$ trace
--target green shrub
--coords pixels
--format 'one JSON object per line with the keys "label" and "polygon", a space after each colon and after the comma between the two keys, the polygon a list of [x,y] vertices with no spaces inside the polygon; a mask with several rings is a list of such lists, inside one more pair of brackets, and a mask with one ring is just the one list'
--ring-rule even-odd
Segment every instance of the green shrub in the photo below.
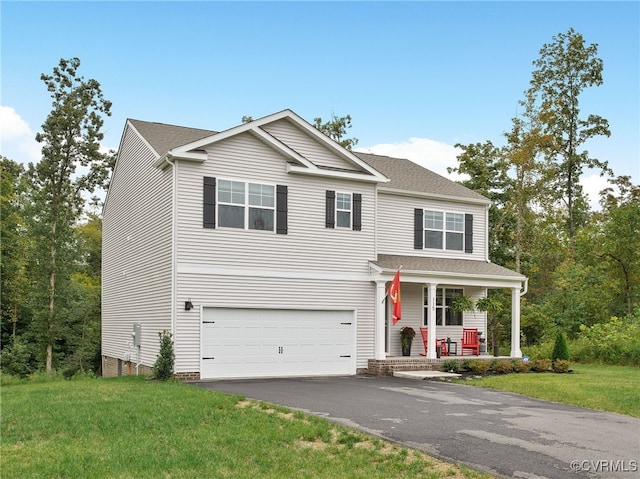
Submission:
{"label": "green shrub", "polygon": [[638,307],[634,313],[621,319],[613,315],[607,323],[597,323],[590,327],[581,326],[578,339],[570,344],[572,360],[587,363],[599,363],[623,365],[640,366],[640,341],[636,338],[640,337],[640,309]]}
{"label": "green shrub", "polygon": [[470,361],[469,366],[470,371],[475,374],[482,375],[486,374],[489,369],[489,362],[484,360],[475,359],[475,360]]}
{"label": "green shrub", "polygon": [[9,344],[5,346],[0,357],[2,372],[9,375],[25,378],[33,371],[30,366],[31,358],[31,353],[27,345],[19,339],[16,339]]}
{"label": "green shrub", "polygon": [[569,362],[565,360],[559,359],[554,362],[553,363],[553,371],[557,373],[567,373],[569,370]]}
{"label": "green shrub", "polygon": [[531,362],[529,361],[515,360],[513,362],[513,370],[518,373],[520,373],[529,372],[531,368]]}
{"label": "green shrub", "polygon": [[172,335],[166,330],[158,333],[160,340],[160,350],[157,359],[153,366],[153,378],[159,380],[167,380],[172,378],[173,374],[175,357],[173,347]]}
{"label": "green shrub", "polygon": [[458,373],[460,367],[458,361],[453,359],[452,359],[444,361],[441,365],[440,370],[444,372],[449,372]]}
{"label": "green shrub", "polygon": [[511,360],[500,360],[495,363],[493,370],[500,374],[505,374],[513,372],[513,364]]}
{"label": "green shrub", "polygon": [[470,370],[470,363],[473,361],[469,358],[467,358],[462,361],[461,369],[464,370]]}
{"label": "green shrub", "polygon": [[552,364],[550,359],[537,359],[532,362],[532,364],[531,369],[536,372],[546,372],[551,368],[551,364]]}
{"label": "green shrub", "polygon": [[522,348],[523,354],[527,356],[532,360],[550,358],[552,352],[553,346],[553,342],[548,341],[532,346],[527,346]]}
{"label": "green shrub", "polygon": [[569,352],[564,334],[562,332],[558,332],[554,345],[551,356],[552,364],[559,360],[569,361]]}

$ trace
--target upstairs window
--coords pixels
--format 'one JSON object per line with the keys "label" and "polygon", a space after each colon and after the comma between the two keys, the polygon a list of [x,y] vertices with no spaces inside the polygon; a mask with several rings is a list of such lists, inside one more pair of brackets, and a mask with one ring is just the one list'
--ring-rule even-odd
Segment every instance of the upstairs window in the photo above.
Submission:
{"label": "upstairs window", "polygon": [[336,192],[336,227],[351,228],[352,208],[352,197],[351,193],[344,193]]}
{"label": "upstairs window", "polygon": [[218,226],[223,227],[273,231],[274,227],[275,203],[275,187],[271,185],[225,180],[218,180]]}
{"label": "upstairs window", "polygon": [[435,249],[443,249],[457,251],[464,251],[465,214],[428,210],[424,210],[424,248]]}
{"label": "upstairs window", "polygon": [[326,201],[325,220],[326,228],[338,228],[351,229],[357,231],[362,230],[362,194],[358,193],[347,193],[337,192],[333,190],[326,190]]}

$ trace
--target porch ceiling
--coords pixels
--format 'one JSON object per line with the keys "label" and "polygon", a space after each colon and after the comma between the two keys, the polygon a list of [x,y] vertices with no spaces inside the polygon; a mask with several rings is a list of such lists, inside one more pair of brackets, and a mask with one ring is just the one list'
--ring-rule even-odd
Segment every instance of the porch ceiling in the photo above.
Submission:
{"label": "porch ceiling", "polygon": [[382,277],[394,273],[402,265],[402,282],[431,282],[435,280],[439,282],[466,284],[482,284],[488,286],[511,286],[515,283],[519,283],[527,279],[521,274],[493,263],[475,260],[393,255],[378,255],[377,261],[370,261],[373,270]]}

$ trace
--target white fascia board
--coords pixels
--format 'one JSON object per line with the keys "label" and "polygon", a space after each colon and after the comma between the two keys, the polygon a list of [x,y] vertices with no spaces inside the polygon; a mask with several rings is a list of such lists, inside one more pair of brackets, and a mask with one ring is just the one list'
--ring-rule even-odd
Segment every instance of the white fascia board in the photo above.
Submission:
{"label": "white fascia board", "polygon": [[482,199],[468,198],[453,196],[421,192],[388,188],[381,186],[378,191],[381,193],[391,194],[400,196],[413,197],[428,199],[432,199],[450,201],[460,203],[487,205],[487,206],[491,204],[490,199]]}
{"label": "white fascia board", "polygon": [[289,173],[311,175],[321,177],[346,179],[360,181],[360,182],[377,183],[388,180],[382,179],[378,176],[372,176],[365,173],[354,173],[316,168],[311,169],[294,165],[287,164],[287,172]]}
{"label": "white fascia board", "polygon": [[[509,288],[521,286],[526,279],[524,276],[519,277],[473,274],[467,274],[437,271],[432,272],[428,271],[418,271],[401,269],[401,282],[410,283],[432,283],[452,285],[474,286],[494,288]],[[396,269],[385,269],[370,263],[370,267],[372,271],[370,275],[372,281],[391,281],[396,273]]]}
{"label": "white fascia board", "polygon": [[338,155],[356,165],[376,178],[376,182],[389,182],[390,180],[351,152],[329,137],[321,132],[316,128],[290,110],[289,118],[294,121],[309,134],[325,144]]}
{"label": "white fascia board", "polygon": [[163,170],[167,168],[169,162],[172,162],[176,160],[184,160],[189,162],[198,163],[204,163],[207,159],[207,154],[204,152],[191,152],[181,153],[178,155],[171,154],[173,150],[171,150],[166,154],[159,158],[154,162],[154,166],[159,169]]}
{"label": "white fascia board", "polygon": [[306,168],[313,169],[318,169],[317,166],[301,155],[264,130],[260,127],[251,130],[251,133],[256,135],[260,139],[278,151],[303,164]]}
{"label": "white fascia board", "polygon": [[247,131],[255,129],[267,123],[283,118],[293,113],[289,110],[284,110],[284,111],[276,113],[254,121],[246,123],[212,135],[174,149],[172,151],[173,156],[179,156],[183,153],[196,149],[200,149],[206,146]]}

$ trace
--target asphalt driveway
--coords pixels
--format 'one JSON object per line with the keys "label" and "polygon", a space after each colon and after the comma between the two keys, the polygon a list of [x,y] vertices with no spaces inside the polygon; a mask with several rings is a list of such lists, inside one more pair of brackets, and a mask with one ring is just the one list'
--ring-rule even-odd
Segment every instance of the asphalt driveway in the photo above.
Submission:
{"label": "asphalt driveway", "polygon": [[305,411],[358,429],[387,440],[422,450],[435,457],[490,472],[499,477],[535,479],[610,478],[634,479],[640,477],[640,419],[609,413],[605,413],[528,398],[514,394],[437,381],[426,381],[388,377],[356,376],[348,377],[289,379],[267,379],[193,382],[198,386],[213,390],[222,391]]}

